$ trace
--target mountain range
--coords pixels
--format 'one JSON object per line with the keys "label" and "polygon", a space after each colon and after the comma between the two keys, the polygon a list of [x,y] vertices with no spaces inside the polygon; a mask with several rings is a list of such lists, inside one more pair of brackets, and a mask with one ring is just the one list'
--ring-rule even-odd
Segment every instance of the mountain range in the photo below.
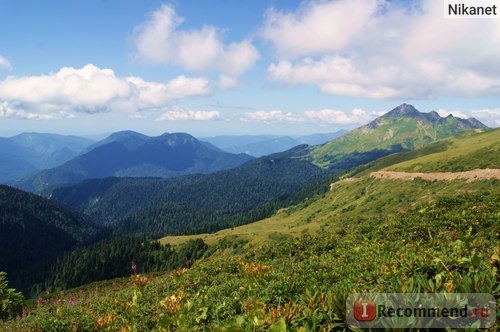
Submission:
{"label": "mountain range", "polygon": [[[0,261],[0,270],[7,270],[11,284],[26,291],[36,281],[39,286],[33,291],[38,292],[47,287],[51,292],[37,293],[37,305],[30,307],[30,313],[1,325],[7,330],[36,330],[56,326],[86,330],[97,326],[117,330],[125,326],[190,330],[194,328],[240,330],[246,328],[279,330],[303,328],[347,329],[345,299],[361,288],[379,292],[480,293],[495,294],[498,290],[498,207],[499,129],[490,130],[477,125],[464,125],[457,135],[423,144],[419,149],[405,146],[403,150],[347,169],[341,174],[330,164],[316,165],[310,152],[320,147],[299,146],[289,151],[252,160],[238,167],[209,174],[187,175],[168,179],[150,178],[112,178],[87,180],[79,184],[54,188],[51,200],[0,185],[0,253],[9,259]],[[103,224],[92,207],[111,213],[128,207],[128,216],[111,219]],[[435,179],[376,176],[401,172],[421,172],[434,174]],[[92,215],[93,220],[54,200],[65,200],[71,205]],[[197,231],[194,235],[170,236],[154,242],[159,234],[181,234],[188,229]],[[294,179],[303,179],[281,192],[269,192],[293,184]],[[430,113],[411,115],[420,121]],[[471,174],[467,180],[459,179],[463,171]],[[404,114],[395,116],[401,121],[409,116]],[[131,278],[130,261],[134,263]]]}
{"label": "mountain range", "polygon": [[0,183],[2,183],[21,178],[34,173],[39,170],[55,167],[75,157],[88,146],[94,142],[81,137],[39,133],[24,133],[8,138],[0,137]]}
{"label": "mountain range", "polygon": [[304,144],[311,145],[323,144],[346,133],[346,130],[341,130],[331,133],[322,133],[298,136],[255,135],[231,136],[220,136],[200,138],[200,140],[210,143],[225,151],[233,153],[245,153],[257,157],[285,151],[293,147]]}
{"label": "mountain range", "polygon": [[[430,113],[420,113],[411,106],[404,104],[366,126],[358,128],[323,145],[310,146],[300,145],[287,151],[258,158],[234,168],[206,175],[195,175],[163,180],[150,180],[121,178],[97,180],[91,179],[81,183],[53,188],[44,194],[71,206],[81,212],[88,214],[100,222],[106,224],[114,222],[120,232],[146,231],[150,235],[165,232],[176,233],[212,231],[233,225],[247,223],[270,214],[276,209],[301,199],[318,190],[324,190],[325,186],[319,184],[348,170],[396,152],[410,151],[417,147],[425,146],[456,134],[487,130],[484,126],[473,121],[466,126],[462,120],[452,117],[443,118]],[[374,123],[380,123],[375,129],[370,129]],[[311,192],[304,188],[314,188]]]}
{"label": "mountain range", "polygon": [[131,131],[116,132],[105,139],[90,146],[81,154],[61,165],[51,169],[41,171],[29,178],[14,184],[18,187],[30,191],[39,192],[46,188],[57,185],[77,183],[86,179],[104,178],[113,176],[124,177],[161,177],[165,178],[188,174],[201,173],[209,173],[238,166],[254,158],[245,154],[233,154],[225,152],[199,141],[189,134],[181,133],[166,134],[156,137],[151,137]]}
{"label": "mountain range", "polygon": [[437,112],[422,113],[415,109],[412,105],[402,104],[367,124],[351,131],[340,137],[325,144],[311,147],[309,155],[314,163],[322,167],[337,168],[339,163],[343,164],[345,155],[357,152],[364,162],[368,162],[372,153],[380,152],[386,154],[417,149],[431,143],[439,141],[467,131],[474,131],[481,132],[489,128],[474,118],[463,119],[450,115],[442,118]]}

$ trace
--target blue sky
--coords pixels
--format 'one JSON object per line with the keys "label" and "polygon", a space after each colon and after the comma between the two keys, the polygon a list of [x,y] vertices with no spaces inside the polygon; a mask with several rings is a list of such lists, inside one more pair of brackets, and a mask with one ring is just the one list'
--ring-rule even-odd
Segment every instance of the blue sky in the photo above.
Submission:
{"label": "blue sky", "polygon": [[225,134],[305,134],[357,127],[404,102],[412,104],[422,111],[436,110],[443,115],[451,113],[463,117],[474,116],[493,128],[500,124],[500,19],[444,19],[442,2],[433,0],[410,1],[358,0],[311,1],[217,0],[204,1],[112,0],[53,1],[0,0],[0,137],[28,131],[91,135],[129,129],[153,135],[168,132],[185,131],[201,137]]}

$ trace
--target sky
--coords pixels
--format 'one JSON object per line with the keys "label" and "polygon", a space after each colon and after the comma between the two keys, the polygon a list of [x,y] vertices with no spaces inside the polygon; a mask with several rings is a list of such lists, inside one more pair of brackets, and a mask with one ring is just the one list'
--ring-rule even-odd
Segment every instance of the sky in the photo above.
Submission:
{"label": "sky", "polygon": [[91,136],[132,129],[149,135],[157,135],[167,132],[187,132],[197,136],[257,134],[300,135],[355,128],[403,103],[412,104],[422,112],[437,111],[442,115],[451,114],[462,117],[474,117],[491,127],[500,127],[500,18],[445,18],[442,0],[328,0],[305,1],[283,0],[184,0],[170,1],[148,0],[44,0],[0,0],[0,136],[11,136],[23,132],[45,132]]}

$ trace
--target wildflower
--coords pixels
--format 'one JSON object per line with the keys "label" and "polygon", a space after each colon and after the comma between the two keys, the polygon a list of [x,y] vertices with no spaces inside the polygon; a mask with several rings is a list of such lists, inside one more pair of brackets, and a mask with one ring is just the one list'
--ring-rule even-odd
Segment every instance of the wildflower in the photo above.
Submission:
{"label": "wildflower", "polygon": [[28,310],[24,307],[22,309],[22,316],[20,317],[25,318],[29,315],[29,314]]}
{"label": "wildflower", "polygon": [[262,276],[266,274],[271,268],[269,265],[261,264],[247,263],[243,263],[242,266],[244,271],[248,274],[256,276]]}
{"label": "wildflower", "polygon": [[181,269],[174,270],[173,269],[172,274],[176,276],[181,276],[187,272],[189,270],[186,268],[179,268]]}
{"label": "wildflower", "polygon": [[96,327],[99,329],[103,328],[110,325],[114,322],[115,319],[115,315],[113,314],[108,314],[97,318],[96,323]]}
{"label": "wildflower", "polygon": [[132,279],[133,283],[137,286],[142,287],[146,285],[148,281],[148,279],[147,277],[143,275],[135,274],[136,275],[132,275]]}
{"label": "wildflower", "polygon": [[181,309],[181,302],[185,295],[182,291],[179,295],[175,295],[168,296],[161,301],[160,300],[160,305],[164,308],[167,313],[173,314],[177,312]]}
{"label": "wildflower", "polygon": [[76,306],[77,302],[77,299],[74,297],[70,299],[70,305],[72,306]]}
{"label": "wildflower", "polygon": [[48,300],[46,300],[40,297],[38,297],[36,301],[36,304],[37,308],[41,308],[44,305],[48,303]]}
{"label": "wildflower", "polygon": [[131,269],[134,275],[137,275],[137,267],[136,263],[132,261],[131,264]]}

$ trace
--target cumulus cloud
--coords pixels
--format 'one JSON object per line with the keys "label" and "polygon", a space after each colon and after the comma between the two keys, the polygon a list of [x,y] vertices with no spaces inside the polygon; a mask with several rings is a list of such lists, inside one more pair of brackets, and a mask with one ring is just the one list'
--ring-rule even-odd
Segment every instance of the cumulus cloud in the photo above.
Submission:
{"label": "cumulus cloud", "polygon": [[247,122],[261,122],[269,124],[274,123],[302,123],[325,124],[335,124],[342,125],[361,124],[369,121],[379,115],[379,114],[371,112],[367,112],[361,109],[355,109],[350,112],[344,112],[339,110],[327,109],[320,110],[313,110],[305,111],[300,113],[284,112],[280,110],[248,112],[245,116],[240,118],[240,121]]}
{"label": "cumulus cloud", "polygon": [[451,114],[452,116],[464,119],[470,118],[471,116],[461,111],[454,110],[448,111],[450,110],[438,109],[436,112],[442,117],[446,117]]}
{"label": "cumulus cloud", "polygon": [[472,110],[469,112],[471,115],[479,120],[489,127],[496,128],[500,127],[500,108],[485,108],[487,109],[482,109]]}
{"label": "cumulus cloud", "polygon": [[487,108],[483,109],[475,109],[463,111],[455,110],[450,110],[440,109],[436,111],[440,116],[445,117],[450,114],[456,117],[459,117],[465,119],[473,117],[490,127],[495,128],[500,127],[500,108]]}
{"label": "cumulus cloud", "polygon": [[261,122],[269,124],[272,123],[278,123],[282,122],[289,123],[300,122],[303,120],[298,116],[290,112],[284,112],[280,110],[276,110],[266,111],[261,110],[253,112],[247,112],[244,116],[240,118],[240,121],[247,122]]}
{"label": "cumulus cloud", "polygon": [[307,2],[294,12],[281,12],[274,9],[268,12],[260,35],[272,44],[276,51],[276,60],[268,66],[267,74],[271,79],[292,84],[312,84],[325,93],[370,98],[434,98],[444,96],[471,96],[498,95],[500,91],[500,62],[494,59],[500,58],[500,20],[490,19],[444,19],[442,2],[432,0],[417,1],[418,6],[405,7],[399,2],[380,0],[336,0]]}
{"label": "cumulus cloud", "polygon": [[35,114],[46,116],[47,119],[61,112],[68,113],[78,112],[89,113],[97,113],[115,111],[137,112],[146,109],[162,109],[178,99],[194,96],[205,95],[211,92],[209,81],[203,78],[190,78],[183,76],[177,77],[165,83],[149,82],[137,77],[117,77],[111,69],[102,69],[90,64],[80,68],[65,67],[54,73],[39,76],[9,77],[0,82],[0,102],[4,103],[12,111],[3,114]]}
{"label": "cumulus cloud", "polygon": [[11,65],[7,58],[6,58],[1,55],[0,56],[0,69],[11,69]]}
{"label": "cumulus cloud", "polygon": [[68,113],[69,112],[60,111],[54,112],[50,114],[41,114],[24,110],[17,107],[5,101],[0,102],[0,118],[7,118],[27,120],[51,120],[65,118],[75,118],[74,114]]}
{"label": "cumulus cloud", "polygon": [[362,123],[369,120],[373,118],[374,115],[367,112],[361,109],[354,109],[350,114],[342,111],[329,109],[324,109],[317,111],[305,111],[303,114],[303,118],[310,122],[320,123],[335,124],[355,124]]}
{"label": "cumulus cloud", "polygon": [[353,44],[366,30],[365,26],[377,8],[378,0],[344,0],[342,1],[315,1],[304,3],[296,12],[281,12],[272,8],[266,13],[264,25],[261,30],[262,37],[272,43],[280,56],[293,57],[308,55],[313,55],[324,52],[334,52],[339,51]]}
{"label": "cumulus cloud", "polygon": [[186,121],[190,120],[195,121],[203,121],[216,120],[221,119],[221,114],[217,111],[200,111],[184,110],[179,107],[173,107],[173,109],[168,111],[164,113],[155,120],[158,121]]}
{"label": "cumulus cloud", "polygon": [[196,30],[183,30],[179,28],[185,19],[179,17],[171,5],[162,5],[159,9],[150,14],[146,21],[134,29],[133,41],[136,49],[136,57],[140,60],[155,64],[161,64],[178,65],[186,69],[196,71],[213,71],[236,77],[252,67],[260,56],[258,51],[249,40],[224,44],[222,40],[223,32],[216,27],[208,25]]}

